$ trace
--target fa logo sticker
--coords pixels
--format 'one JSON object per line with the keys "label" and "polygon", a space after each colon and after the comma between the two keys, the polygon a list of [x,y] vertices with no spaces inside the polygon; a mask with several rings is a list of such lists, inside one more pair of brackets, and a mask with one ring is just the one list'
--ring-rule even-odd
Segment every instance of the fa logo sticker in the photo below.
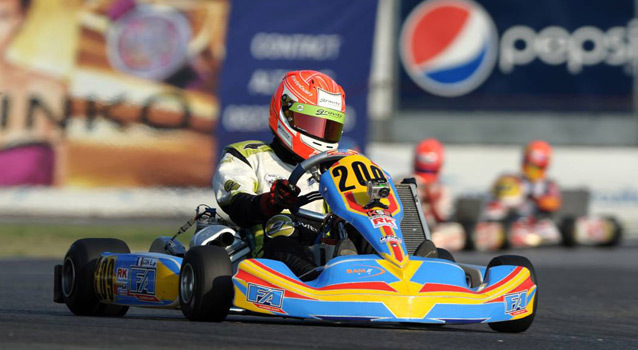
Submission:
{"label": "fa logo sticker", "polygon": [[527,301],[527,290],[524,291],[510,294],[504,296],[505,310],[506,314],[515,315],[521,314],[527,311],[526,309]]}
{"label": "fa logo sticker", "polygon": [[247,300],[256,304],[266,305],[267,306],[279,308],[282,306],[283,298],[284,291],[279,289],[265,287],[249,283],[248,286],[247,296]]}
{"label": "fa logo sticker", "polygon": [[131,278],[129,282],[129,289],[131,293],[135,293],[149,295],[154,295],[155,293],[156,270],[149,268],[141,268],[131,267],[130,272]]}

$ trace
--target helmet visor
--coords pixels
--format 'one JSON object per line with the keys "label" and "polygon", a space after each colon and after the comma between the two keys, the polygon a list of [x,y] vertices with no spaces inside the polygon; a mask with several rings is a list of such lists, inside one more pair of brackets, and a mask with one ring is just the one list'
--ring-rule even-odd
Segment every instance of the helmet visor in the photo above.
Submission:
{"label": "helmet visor", "polygon": [[294,103],[285,113],[291,126],[298,131],[326,142],[334,143],[338,142],[341,136],[345,119],[345,113],[335,110],[302,103]]}

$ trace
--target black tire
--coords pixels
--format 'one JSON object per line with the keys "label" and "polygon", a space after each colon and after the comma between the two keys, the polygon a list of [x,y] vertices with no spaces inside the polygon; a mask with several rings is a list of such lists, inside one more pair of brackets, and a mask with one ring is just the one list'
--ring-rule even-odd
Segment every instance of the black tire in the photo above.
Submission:
{"label": "black tire", "polygon": [[462,225],[462,226],[464,230],[466,239],[465,244],[463,250],[467,251],[471,251],[475,250],[475,247],[473,237],[473,233],[478,222],[474,221],[463,221],[459,223]]}
{"label": "black tire", "polygon": [[437,256],[439,259],[443,259],[448,260],[452,262],[456,262],[453,256],[448,250],[441,248],[437,248]]}
{"label": "black tire", "polygon": [[623,229],[621,225],[618,220],[614,217],[610,216],[606,216],[605,219],[611,223],[613,227],[613,231],[612,238],[607,242],[601,245],[601,246],[610,247],[617,246],[620,242],[622,238],[623,234]]}
{"label": "black tire", "polygon": [[561,221],[559,225],[559,229],[561,236],[562,240],[561,242],[563,246],[568,247],[573,247],[576,245],[575,232],[575,218],[572,216],[565,216]]}
{"label": "black tire", "polygon": [[128,306],[101,303],[95,293],[94,280],[94,272],[97,261],[103,252],[122,253],[131,253],[126,243],[118,239],[102,238],[89,238],[78,240],[72,244],[65,256],[62,271],[62,289],[63,299],[70,311],[77,315],[92,316],[108,316],[117,317],[125,315],[129,308]]}
{"label": "black tire", "polygon": [[225,249],[219,246],[196,246],[187,251],[182,263],[179,280],[179,293],[181,310],[190,321],[209,321],[222,322],[226,317],[231,307],[234,294],[232,279],[232,269],[230,259]]}
{"label": "black tire", "polygon": [[416,256],[428,258],[437,258],[438,256],[438,250],[434,244],[431,240],[426,239],[419,245],[415,251],[414,255]]}
{"label": "black tire", "polygon": [[504,234],[505,236],[502,243],[500,247],[498,247],[498,250],[506,250],[510,249],[511,244],[510,243],[512,227],[515,222],[515,219],[509,218],[506,219],[506,220],[502,222],[503,224]]}
{"label": "black tire", "polygon": [[532,281],[537,285],[536,294],[534,298],[533,309],[532,314],[521,319],[510,321],[497,322],[493,323],[489,323],[489,327],[494,330],[499,332],[516,333],[522,332],[528,329],[533,322],[537,310],[538,294],[538,283],[533,265],[527,258],[515,255],[504,255],[493,258],[488,265],[486,270],[489,274],[489,269],[495,266],[508,265],[521,266],[527,268],[530,272]]}

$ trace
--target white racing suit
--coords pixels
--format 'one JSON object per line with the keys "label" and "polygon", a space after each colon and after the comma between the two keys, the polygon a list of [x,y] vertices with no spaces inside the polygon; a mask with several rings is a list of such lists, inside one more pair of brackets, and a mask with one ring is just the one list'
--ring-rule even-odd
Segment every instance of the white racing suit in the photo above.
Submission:
{"label": "white racing suit", "polygon": [[[284,261],[297,275],[315,266],[306,256],[300,243],[310,245],[316,236],[317,228],[302,220],[295,220],[296,230],[284,227],[274,232],[268,232],[264,241],[263,227],[270,218],[265,216],[259,206],[259,195],[269,192],[275,180],[288,178],[297,165],[297,161],[291,152],[275,140],[270,145],[260,141],[248,141],[231,144],[224,149],[221,160],[214,175],[212,183],[216,199],[221,209],[226,212],[234,223],[243,228],[251,229],[255,241],[254,254],[259,254],[263,245],[264,257]],[[296,184],[301,189],[300,196],[319,189],[319,183],[306,172]],[[323,200],[319,200],[307,204],[302,208],[318,212],[325,212]],[[275,215],[272,219],[277,219],[281,215]],[[299,257],[305,262],[297,261]],[[310,262],[312,266],[305,265]]]}

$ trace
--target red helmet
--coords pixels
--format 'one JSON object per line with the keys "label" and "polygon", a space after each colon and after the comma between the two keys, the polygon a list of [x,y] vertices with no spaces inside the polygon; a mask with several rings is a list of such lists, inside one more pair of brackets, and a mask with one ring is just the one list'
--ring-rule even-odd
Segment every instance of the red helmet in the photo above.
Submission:
{"label": "red helmet", "polygon": [[522,165],[522,171],[527,178],[532,181],[536,181],[545,178],[545,172],[550,163],[552,154],[552,148],[547,142],[540,140],[536,140],[529,143],[524,150]]}
{"label": "red helmet", "polygon": [[427,139],[419,143],[415,150],[414,167],[414,173],[420,177],[425,183],[437,182],[439,176],[439,172],[444,162],[444,146],[436,139],[430,138],[432,139]]}
{"label": "red helmet", "polygon": [[287,72],[273,96],[270,105],[269,126],[278,139],[295,154],[304,159],[321,152],[336,149],[342,133],[345,120],[345,94],[341,86],[328,76],[320,72],[309,70]]}

